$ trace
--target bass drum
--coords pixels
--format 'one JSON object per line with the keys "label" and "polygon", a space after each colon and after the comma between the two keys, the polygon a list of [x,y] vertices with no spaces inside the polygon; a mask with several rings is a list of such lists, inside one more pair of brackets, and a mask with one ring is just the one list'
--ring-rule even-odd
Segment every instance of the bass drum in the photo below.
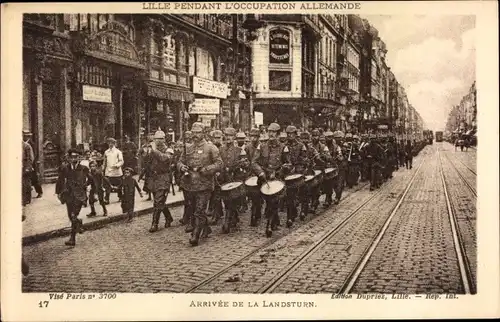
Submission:
{"label": "bass drum", "polygon": [[260,189],[261,194],[265,200],[270,202],[277,201],[283,198],[285,194],[285,183],[282,181],[278,180],[275,180],[264,183]]}

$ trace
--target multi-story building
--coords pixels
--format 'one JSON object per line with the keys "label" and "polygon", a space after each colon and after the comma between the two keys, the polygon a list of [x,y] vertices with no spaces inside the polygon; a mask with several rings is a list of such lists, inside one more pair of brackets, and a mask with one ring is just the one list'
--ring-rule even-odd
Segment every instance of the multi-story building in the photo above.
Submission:
{"label": "multi-story building", "polygon": [[[211,114],[208,122],[219,114],[221,107],[228,106],[227,75],[242,74],[224,70],[229,48],[236,44],[236,48],[245,47],[248,51],[240,50],[243,62],[250,56],[250,48],[246,46],[235,24],[242,21],[226,15],[141,15],[119,14],[26,14],[23,21],[23,126],[34,133],[35,149],[43,179],[50,179],[56,176],[61,156],[69,147],[94,148],[105,142],[105,138],[112,136],[120,140],[127,134],[138,144],[144,136],[160,127],[172,129],[178,138],[185,125],[181,121],[185,115],[188,123],[204,117],[196,113],[186,115],[190,105],[197,98],[205,98],[204,111]],[[231,80],[239,84],[241,79]]]}

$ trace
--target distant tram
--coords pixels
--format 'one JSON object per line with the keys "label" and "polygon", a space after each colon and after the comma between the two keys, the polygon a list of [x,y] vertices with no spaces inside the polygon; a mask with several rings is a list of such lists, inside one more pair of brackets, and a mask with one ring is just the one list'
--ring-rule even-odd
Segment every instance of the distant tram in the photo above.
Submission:
{"label": "distant tram", "polygon": [[435,138],[436,142],[442,142],[443,140],[443,132],[441,131],[436,131],[435,134]]}
{"label": "distant tram", "polygon": [[433,138],[434,140],[433,132],[430,130],[424,130],[423,133],[423,137],[427,144],[433,144]]}

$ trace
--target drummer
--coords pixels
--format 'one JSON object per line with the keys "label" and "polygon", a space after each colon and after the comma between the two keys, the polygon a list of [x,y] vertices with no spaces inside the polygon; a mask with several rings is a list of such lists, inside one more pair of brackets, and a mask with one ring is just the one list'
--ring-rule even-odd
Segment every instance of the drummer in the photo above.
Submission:
{"label": "drummer", "polygon": [[[243,150],[235,144],[236,129],[229,127],[224,130],[225,142],[220,149],[220,154],[223,161],[223,171],[222,171],[218,181],[221,185],[238,180],[244,180],[241,173],[244,162],[241,158],[241,155]],[[225,218],[223,228],[223,232],[229,232],[230,228],[234,228],[239,221],[238,210],[242,200],[240,200],[225,204]],[[219,194],[216,198],[216,203],[221,203],[220,196]],[[216,212],[216,216],[220,216],[217,218],[221,218],[222,214]]]}
{"label": "drummer", "polygon": [[218,149],[212,144],[202,138],[203,125],[196,121],[191,127],[193,143],[186,146],[186,152],[183,151],[178,164],[178,168],[182,175],[181,183],[184,193],[185,200],[189,202],[193,208],[195,220],[195,227],[193,232],[189,241],[192,246],[197,246],[202,231],[210,231],[206,215],[207,206],[211,193],[214,189],[214,174],[222,168],[222,161]]}
{"label": "drummer", "polygon": [[344,152],[342,146],[342,141],[344,137],[344,133],[338,130],[333,133],[333,138],[335,143],[334,150],[332,150],[332,156],[334,160],[338,166],[338,174],[334,183],[335,199],[334,204],[339,204],[342,194],[344,185],[345,176],[347,165],[345,164],[346,160],[344,158]]}
{"label": "drummer", "polygon": [[[260,152],[257,150],[261,148],[259,140],[260,138],[260,130],[256,128],[252,128],[249,133],[249,142],[245,145],[245,149],[248,160],[252,161],[257,154]],[[262,206],[262,198],[260,194],[256,194],[251,197],[252,204],[251,211],[251,217],[250,226],[257,226],[261,218]],[[250,162],[250,170],[254,175],[258,175],[262,171],[258,163]]]}
{"label": "drummer", "polygon": [[[220,201],[220,184],[217,176],[221,174],[216,172],[215,177],[215,184],[214,191],[212,191],[208,209],[208,213],[210,214],[212,218],[209,225],[216,225],[222,216],[223,213],[222,204]],[[218,130],[214,130],[211,134],[212,142],[220,151],[220,147],[221,149],[223,139],[223,135],[222,131]]]}
{"label": "drummer", "polygon": [[[326,144],[320,142],[320,138],[321,134],[319,129],[316,129],[311,132],[312,147],[313,146],[319,154],[318,160],[314,163],[314,170],[319,170],[324,171],[326,167],[331,161],[331,157],[330,152]],[[314,212],[316,211],[319,205],[319,200],[321,193],[325,191],[324,186],[324,180],[312,193],[311,207],[311,211]]]}
{"label": "drummer", "polygon": [[[288,139],[286,147],[289,152],[287,164],[283,167],[285,175],[296,174],[304,174],[307,164],[307,147],[297,139],[297,129],[295,126],[289,125],[286,129]],[[291,227],[294,221],[297,216],[298,210],[297,211],[298,204],[296,196],[298,192],[291,190],[287,192],[287,227]]]}
{"label": "drummer", "polygon": [[[253,171],[258,177],[258,185],[260,186],[269,180],[283,179],[282,165],[287,161],[288,155],[288,151],[286,147],[278,141],[278,132],[280,128],[279,124],[275,123],[271,123],[268,128],[269,141],[259,144],[261,145],[256,150],[251,162]],[[266,201],[265,215],[267,220],[266,229],[266,235],[270,236],[273,230],[277,230],[279,223],[279,216],[278,214],[279,200]],[[253,131],[255,141],[257,133]]]}
{"label": "drummer", "polygon": [[[333,167],[338,168],[338,165],[336,163],[334,153],[341,154],[341,152],[333,139],[333,133],[329,130],[324,133],[325,139],[325,144],[329,151],[329,162],[327,163],[327,167]],[[330,207],[333,201],[333,191],[334,183],[336,179],[334,178],[328,178],[324,180],[323,188],[325,195],[325,199],[324,208]]]}

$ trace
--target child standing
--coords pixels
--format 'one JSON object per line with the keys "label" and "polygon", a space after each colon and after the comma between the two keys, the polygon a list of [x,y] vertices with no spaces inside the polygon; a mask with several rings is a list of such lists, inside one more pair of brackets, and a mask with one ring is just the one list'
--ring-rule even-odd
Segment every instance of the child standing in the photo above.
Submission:
{"label": "child standing", "polygon": [[[95,217],[96,215],[94,204],[98,200],[103,209],[103,216],[107,216],[107,211],[106,206],[104,201],[104,197],[106,189],[110,189],[111,187],[109,180],[104,175],[102,170],[98,166],[97,162],[94,160],[89,163],[90,168],[91,184],[91,189],[89,195],[89,203],[91,208],[91,212],[86,217]],[[97,199],[95,198],[97,194]]]}
{"label": "child standing", "polygon": [[133,171],[130,167],[124,168],[124,175],[121,186],[119,188],[121,192],[122,197],[121,202],[122,211],[128,215],[127,222],[131,222],[133,216],[135,201],[135,188],[138,191],[141,198],[143,197],[141,190],[136,180],[132,176]]}

